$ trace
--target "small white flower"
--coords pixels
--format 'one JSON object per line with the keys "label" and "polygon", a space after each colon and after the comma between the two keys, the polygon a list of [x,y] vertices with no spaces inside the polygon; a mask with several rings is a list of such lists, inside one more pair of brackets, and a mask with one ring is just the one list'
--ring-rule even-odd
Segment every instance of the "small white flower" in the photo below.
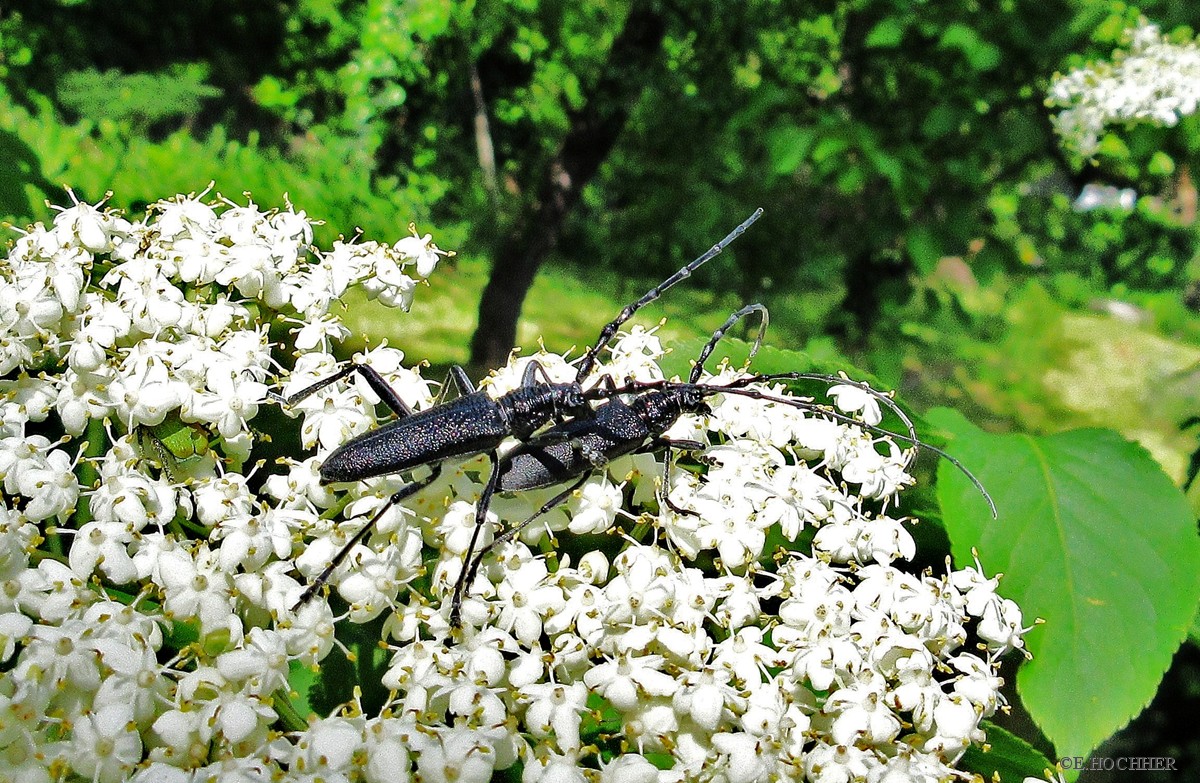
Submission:
{"label": "small white flower", "polygon": [[848,783],[848,781],[867,780],[870,772],[877,764],[871,752],[853,746],[833,745],[823,742],[817,742],[804,757],[804,768],[807,779],[813,783]]}
{"label": "small white flower", "polygon": [[411,770],[410,752],[419,751],[417,740],[421,735],[411,717],[393,718],[389,716],[367,721],[364,728],[362,745],[367,761],[363,774],[368,783],[409,783]]}
{"label": "small white flower", "polygon": [[105,665],[112,670],[102,681],[95,695],[93,709],[99,709],[118,704],[129,708],[132,720],[142,727],[151,724],[169,699],[170,685],[165,673],[166,668],[159,664],[154,650],[149,648],[141,639],[120,640],[112,638],[96,640],[95,646]]}
{"label": "small white flower", "polygon": [[984,737],[982,730],[978,728],[982,715],[980,709],[962,696],[956,694],[944,697],[933,710],[934,734],[923,743],[922,750],[952,756],[966,748],[969,744],[983,741]]}
{"label": "small white flower", "polygon": [[17,474],[16,484],[18,492],[30,499],[23,509],[25,516],[33,522],[63,516],[75,507],[80,488],[74,473],[74,462],[66,452],[56,449],[45,455],[44,459],[27,466]]}
{"label": "small white flower", "polygon": [[94,521],[86,524],[76,533],[75,542],[69,553],[69,560],[72,570],[82,578],[87,578],[98,568],[116,585],[126,584],[138,577],[138,569],[127,548],[133,540],[133,534],[125,523],[117,522],[102,522]]}
{"label": "small white flower", "polygon": [[767,780],[772,766],[769,757],[761,746],[761,741],[753,735],[742,733],[718,733],[713,736],[712,741],[714,748],[723,756],[721,765],[726,771],[726,779],[731,783],[754,783]]}
{"label": "small white flower", "polygon": [[237,473],[229,472],[221,476],[196,481],[192,487],[192,493],[196,516],[201,523],[210,526],[215,526],[230,517],[237,518],[250,516],[254,510],[254,499],[248,487],[246,477]]}
{"label": "small white flower", "polygon": [[353,769],[355,753],[363,743],[362,729],[357,722],[341,718],[328,718],[312,725],[296,742],[296,755],[292,763],[298,771],[320,772],[324,774],[349,775]]}
{"label": "small white flower", "polygon": [[166,366],[159,362],[151,362],[138,374],[116,379],[110,392],[116,405],[116,413],[127,427],[132,428],[141,425],[160,425],[169,412],[181,406],[187,392],[186,387],[171,378]]}
{"label": "small white flower", "polygon": [[160,554],[160,583],[164,593],[163,607],[170,617],[199,619],[206,630],[216,630],[226,626],[232,613],[232,585],[230,576],[221,570],[217,556],[203,546],[194,557],[180,548]]}
{"label": "small white flower", "polygon": [[600,478],[587,481],[578,492],[578,508],[572,516],[568,529],[574,534],[596,534],[605,532],[613,525],[623,500],[622,487],[609,481],[602,475]]}
{"label": "small white flower", "polygon": [[843,412],[850,413],[861,412],[861,419],[869,425],[879,425],[883,419],[878,398],[857,385],[842,384],[830,387],[827,392],[830,397],[834,398],[836,404]]}
{"label": "small white flower", "polygon": [[642,699],[648,696],[664,697],[673,695],[680,687],[676,679],[660,670],[664,663],[663,657],[655,654],[630,658],[624,657],[615,661],[608,661],[592,668],[584,675],[584,681],[588,688],[598,693],[610,702],[616,709],[626,712],[634,710]]}
{"label": "small white flower", "polygon": [[496,586],[496,597],[500,612],[494,625],[509,632],[528,645],[541,636],[543,619],[550,613],[560,611],[564,605],[562,590],[551,582],[544,560],[531,558],[526,554],[503,557],[501,561],[505,569],[504,579]]}
{"label": "small white flower", "polygon": [[417,758],[417,768],[421,780],[431,783],[487,783],[491,781],[496,762],[496,752],[492,745],[481,732],[455,728],[439,733],[436,742],[429,744]]}
{"label": "small white flower", "polygon": [[417,234],[414,227],[412,236],[403,238],[395,243],[394,248],[399,254],[415,263],[417,274],[422,278],[427,277],[432,273],[441,256],[450,255],[446,251],[442,251],[433,244],[431,235],[427,234],[423,238]]}
{"label": "small white flower", "polygon": [[73,615],[80,605],[91,603],[91,593],[86,587],[84,581],[77,577],[67,565],[53,560],[43,560],[36,568],[23,570],[16,579],[21,587],[16,600],[22,611],[45,622],[59,623]]}
{"label": "small white flower", "polygon": [[208,391],[194,395],[185,403],[181,417],[184,421],[201,422],[215,425],[217,431],[222,437],[232,438],[244,431],[248,426],[247,422],[258,414],[258,405],[265,400],[267,389],[266,385],[247,378],[240,372],[227,373],[210,373],[207,381]]}
{"label": "small white flower", "polygon": [[265,697],[286,684],[289,658],[283,637],[277,632],[255,627],[248,635],[245,646],[239,649],[226,652],[217,657],[215,667],[230,682],[246,681],[251,694]]}
{"label": "small white flower", "polygon": [[576,751],[581,748],[580,727],[583,713],[586,709],[587,689],[581,681],[568,685],[549,683],[539,683],[528,685],[519,692],[518,697],[529,702],[523,722],[533,736],[542,739],[553,735],[560,751]]}
{"label": "small white flower", "polygon": [[886,456],[878,453],[873,446],[855,449],[841,466],[842,476],[846,481],[861,485],[861,493],[864,497],[881,499],[893,495],[902,487],[912,483],[911,477],[906,473],[904,461],[895,445],[889,443],[891,453]]}
{"label": "small white flower", "polygon": [[1023,636],[1030,628],[1022,628],[1022,614],[1018,605],[1009,599],[1002,599],[997,596],[996,600],[987,605],[980,620],[978,631],[981,638],[988,643],[989,649],[1001,651],[1023,648]]}
{"label": "small white flower", "polygon": [[610,763],[602,765],[601,778],[601,783],[664,783],[668,780],[677,779],[668,771],[661,771],[642,755],[635,753],[625,753],[614,758]]}
{"label": "small white flower", "polygon": [[783,660],[777,651],[763,643],[765,630],[757,627],[746,627],[716,645],[713,652],[712,667],[727,670],[738,681],[744,685],[749,686],[759,683],[768,667],[775,667],[783,665]]}
{"label": "small white flower", "polygon": [[860,680],[831,694],[823,708],[823,713],[834,716],[829,735],[838,745],[850,745],[864,742],[870,745],[881,745],[894,739],[901,730],[901,721],[891,710],[885,699],[881,678],[871,674],[865,674]]}
{"label": "small white flower", "polygon": [[54,219],[55,232],[64,245],[77,244],[93,252],[101,252],[108,248],[108,232],[113,221],[110,215],[91,205],[79,202],[72,191],[67,190],[74,204],[69,208],[59,208],[59,213]]}
{"label": "small white flower", "polygon": [[69,762],[77,774],[100,783],[119,783],[127,779],[142,759],[143,745],[128,705],[110,704],[94,712],[86,713],[73,721],[73,733],[68,752]]}
{"label": "small white flower", "polygon": [[737,701],[736,691],[729,685],[730,675],[727,669],[720,668],[708,670],[686,672],[683,677],[682,687],[675,692],[672,701],[675,710],[681,717],[687,716],[699,726],[709,732],[715,731],[726,716],[726,704]]}
{"label": "small white flower", "polygon": [[154,479],[141,472],[128,467],[124,461],[110,458],[105,460],[101,468],[101,483],[90,496],[90,510],[98,521],[123,524],[129,532],[139,532],[148,525],[162,526],[171,521],[177,511],[177,494],[170,484],[161,479]]}

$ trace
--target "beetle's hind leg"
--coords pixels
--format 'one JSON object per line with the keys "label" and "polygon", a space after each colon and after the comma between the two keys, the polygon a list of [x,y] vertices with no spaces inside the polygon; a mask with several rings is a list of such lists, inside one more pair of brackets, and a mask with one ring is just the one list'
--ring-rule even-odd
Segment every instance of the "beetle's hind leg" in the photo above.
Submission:
{"label": "beetle's hind leg", "polygon": [[392,495],[367,523],[362,526],[355,534],[334,556],[327,566],[305,590],[292,608],[293,613],[314,597],[317,593],[328,581],[334,572],[345,560],[356,545],[362,542],[375,527],[384,514],[401,501],[433,483],[439,477],[442,470],[441,464],[433,465],[431,474],[423,479],[409,483]]}

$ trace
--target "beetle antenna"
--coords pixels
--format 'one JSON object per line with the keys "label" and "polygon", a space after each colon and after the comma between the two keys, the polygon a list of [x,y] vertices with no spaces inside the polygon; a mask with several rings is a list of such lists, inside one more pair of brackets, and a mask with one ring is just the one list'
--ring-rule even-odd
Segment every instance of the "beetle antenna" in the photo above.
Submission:
{"label": "beetle antenna", "polygon": [[759,330],[748,357],[747,362],[753,359],[761,346],[769,323],[769,314],[767,308],[761,304],[751,304],[732,314],[722,326],[715,331],[700,353],[688,381],[693,384],[697,383],[702,372],[704,363],[715,349],[717,344],[734,325],[748,315],[754,313],[760,313]]}
{"label": "beetle antenna", "polygon": [[907,442],[917,448],[929,451],[946,460],[963,473],[984,498],[990,509],[993,519],[998,519],[998,511],[993,499],[979,480],[963,463],[942,449],[925,443],[915,436],[902,435],[813,404],[768,394],[757,389],[711,385],[698,385],[701,389],[713,394],[728,393],[809,410],[843,423],[853,425],[877,434]]}
{"label": "beetle antenna", "polygon": [[[849,381],[880,399],[886,400],[888,405],[907,425],[910,434],[904,435],[862,421],[809,401],[775,395],[753,388],[746,388],[749,384],[769,380],[811,379],[842,383],[845,379],[820,374],[806,373],[781,373],[737,379],[726,385],[704,384],[690,384],[706,394],[729,394],[776,403],[803,410],[807,410],[845,424],[852,425],[873,433],[911,444],[915,448],[929,451],[946,460],[964,474],[984,498],[994,519],[998,519],[998,511],[993,499],[981,482],[961,461],[940,448],[927,444],[918,437],[911,421],[888,396],[857,382]],[[630,380],[625,386],[604,390],[604,397],[664,389],[681,384],[665,381],[642,381]]]}
{"label": "beetle antenna", "polygon": [[611,340],[621,326],[627,322],[641,308],[657,299],[671,287],[687,278],[701,266],[719,254],[730,244],[743,233],[764,213],[760,207],[748,218],[713,247],[652,289],[635,302],[625,307],[617,317],[603,328],[597,341],[583,356],[577,368],[577,382],[581,383],[590,373],[602,348]]}

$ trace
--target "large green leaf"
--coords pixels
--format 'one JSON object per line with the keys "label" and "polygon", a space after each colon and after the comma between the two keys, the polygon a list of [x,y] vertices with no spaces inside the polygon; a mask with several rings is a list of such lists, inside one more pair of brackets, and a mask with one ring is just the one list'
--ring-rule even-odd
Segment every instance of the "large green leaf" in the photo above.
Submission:
{"label": "large green leaf", "polygon": [[1026,640],[1034,658],[1018,672],[1018,687],[1023,703],[1061,755],[1085,756],[1147,705],[1193,619],[1200,594],[1200,539],[1183,495],[1141,447],[1106,429],[1077,430],[1045,437],[988,434],[972,426],[955,411],[939,408],[926,417],[952,435],[948,449],[979,478],[997,503],[1000,518],[992,520],[981,497],[963,475],[947,464],[939,466],[938,493],[956,562],[969,563],[975,547],[988,573],[1004,572],[1000,591],[1021,605],[1027,620],[1040,616],[1046,623],[1029,634]]}
{"label": "large green leaf", "polygon": [[984,721],[987,738],[986,749],[974,745],[968,748],[960,763],[961,768],[980,774],[984,780],[992,780],[994,775],[999,775],[1001,783],[1022,783],[1027,777],[1044,778],[1048,770],[1054,770],[1054,764],[1027,742],[1008,731],[990,722]]}

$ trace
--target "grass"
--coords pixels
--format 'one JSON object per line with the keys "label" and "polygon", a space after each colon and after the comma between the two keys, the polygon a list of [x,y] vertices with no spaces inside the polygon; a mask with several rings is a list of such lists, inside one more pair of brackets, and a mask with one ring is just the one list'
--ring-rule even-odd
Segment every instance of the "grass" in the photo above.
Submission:
{"label": "grass", "polygon": [[[411,311],[407,314],[374,303],[357,293],[347,297],[345,319],[353,334],[348,346],[355,350],[386,338],[389,345],[401,348],[412,361],[423,359],[435,367],[468,363],[468,346],[476,325],[478,303],[489,274],[489,264],[482,258],[457,256],[449,263],[443,262],[426,285],[417,290]],[[569,268],[548,265],[539,272],[526,300],[518,327],[518,344],[524,354],[536,350],[541,342],[550,351],[564,352],[572,348],[575,356],[595,340],[602,326],[618,314],[622,308],[654,283],[625,281],[601,269],[584,276]],[[733,294],[719,296],[684,282],[642,311],[630,322],[652,328],[665,317],[668,321],[658,332],[665,345],[711,334],[733,310],[741,306]],[[772,334],[780,336],[773,323]]]}

